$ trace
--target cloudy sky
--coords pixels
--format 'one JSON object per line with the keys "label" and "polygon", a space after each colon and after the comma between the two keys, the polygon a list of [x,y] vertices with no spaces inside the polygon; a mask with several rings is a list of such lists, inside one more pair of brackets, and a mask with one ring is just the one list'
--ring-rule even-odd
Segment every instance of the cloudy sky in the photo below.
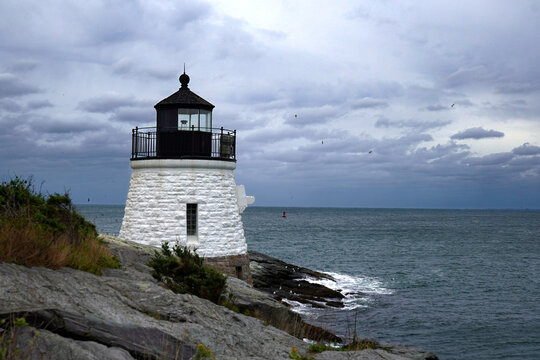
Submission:
{"label": "cloudy sky", "polygon": [[301,206],[469,208],[540,208],[540,1],[338,1],[128,1],[45,1],[1,0],[0,5],[0,180],[32,176],[37,187],[49,192],[69,191],[76,203],[124,204],[130,177],[131,128],[155,125],[154,104],[176,91],[184,63],[191,79],[190,89],[214,104],[214,126],[238,130],[236,182],[246,186],[247,193],[256,197],[256,205]]}

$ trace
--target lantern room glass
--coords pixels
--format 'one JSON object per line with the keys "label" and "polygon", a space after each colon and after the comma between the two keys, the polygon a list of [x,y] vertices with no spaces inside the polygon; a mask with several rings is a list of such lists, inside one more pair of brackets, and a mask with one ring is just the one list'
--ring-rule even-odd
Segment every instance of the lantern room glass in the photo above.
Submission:
{"label": "lantern room glass", "polygon": [[207,110],[200,110],[199,114],[199,118],[200,130],[202,131],[206,131],[211,132],[212,126],[212,119],[211,115],[212,115],[211,111]]}
{"label": "lantern room glass", "polygon": [[193,129],[201,131],[211,132],[212,126],[212,114],[211,110],[194,109],[186,108],[178,108],[178,130],[189,130]]}

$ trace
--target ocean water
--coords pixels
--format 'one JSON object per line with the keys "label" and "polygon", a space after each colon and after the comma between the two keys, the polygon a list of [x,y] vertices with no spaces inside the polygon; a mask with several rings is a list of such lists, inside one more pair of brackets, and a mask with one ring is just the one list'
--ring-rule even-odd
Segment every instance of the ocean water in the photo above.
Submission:
{"label": "ocean water", "polygon": [[[356,331],[359,337],[370,337],[381,341],[416,346],[435,352],[441,359],[540,359],[540,211],[456,210],[294,208],[249,207],[243,214],[244,229],[249,248],[295,264],[330,273],[338,282],[325,284],[340,289],[347,295],[345,309],[333,310],[312,309],[298,304],[291,304],[310,321],[323,326],[342,336],[349,337]],[[123,206],[84,205],[79,207],[81,213],[96,224],[100,232],[118,234],[123,214]],[[287,217],[282,218],[282,211],[286,211]]]}

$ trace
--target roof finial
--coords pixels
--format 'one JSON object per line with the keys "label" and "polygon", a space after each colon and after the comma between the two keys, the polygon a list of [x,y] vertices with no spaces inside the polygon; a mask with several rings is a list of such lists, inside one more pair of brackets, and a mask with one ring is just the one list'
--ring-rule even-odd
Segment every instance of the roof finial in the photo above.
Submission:
{"label": "roof finial", "polygon": [[187,86],[190,80],[189,76],[185,73],[185,62],[184,64],[184,72],[181,76],[180,74],[179,80],[181,84],[181,88],[186,88],[189,86]]}

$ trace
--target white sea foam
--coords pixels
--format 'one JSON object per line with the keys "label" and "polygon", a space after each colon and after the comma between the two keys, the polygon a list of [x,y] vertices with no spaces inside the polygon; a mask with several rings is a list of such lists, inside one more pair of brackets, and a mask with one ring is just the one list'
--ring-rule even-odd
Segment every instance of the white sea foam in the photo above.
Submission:
{"label": "white sea foam", "polygon": [[[374,278],[359,276],[353,276],[345,274],[330,272],[323,272],[326,274],[331,276],[335,281],[327,279],[317,279],[310,277],[303,279],[309,282],[325,286],[333,290],[339,291],[346,297],[343,299],[344,309],[349,310],[367,307],[373,300],[373,296],[378,295],[388,295],[393,293],[391,289],[386,288],[382,282]],[[303,309],[302,312],[309,312],[308,309]],[[297,311],[296,306],[293,306],[294,310]]]}
{"label": "white sea foam", "polygon": [[313,308],[311,305],[292,300],[286,298],[282,298],[282,302],[287,304],[291,306],[291,310],[302,315],[306,315],[307,316],[312,315]]}

